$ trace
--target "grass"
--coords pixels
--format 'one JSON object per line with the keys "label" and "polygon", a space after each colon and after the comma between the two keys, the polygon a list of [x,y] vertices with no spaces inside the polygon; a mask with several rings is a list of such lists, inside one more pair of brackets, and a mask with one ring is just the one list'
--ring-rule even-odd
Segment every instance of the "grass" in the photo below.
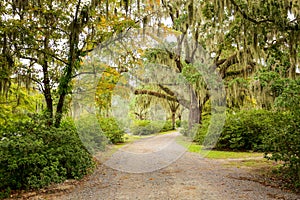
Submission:
{"label": "grass", "polygon": [[226,166],[232,167],[233,166],[238,168],[242,168],[242,167],[246,168],[259,169],[268,168],[277,169],[280,165],[280,164],[274,161],[272,161],[265,159],[246,159],[248,160],[243,160],[235,161],[237,160],[229,161],[230,162],[223,164]]}
{"label": "grass", "polygon": [[190,152],[198,153],[204,157],[211,159],[223,159],[222,165],[226,167],[230,167],[243,168],[247,169],[251,171],[251,173],[257,173],[263,175],[269,176],[274,171],[278,169],[283,163],[268,160],[263,158],[263,153],[249,152],[236,152],[228,151],[206,150],[202,150],[203,146],[200,145],[193,142],[189,141],[189,139],[183,136],[179,136],[177,139],[177,143],[185,147]]}
{"label": "grass", "polygon": [[263,158],[263,153],[244,152],[238,152],[220,151],[213,150],[209,151],[204,150],[199,153],[206,156],[204,157],[215,159],[232,159],[245,158],[254,157]]}
{"label": "grass", "polygon": [[263,158],[263,153],[243,152],[222,151],[212,150],[202,150],[203,146],[200,145],[193,142],[188,141],[188,139],[187,138],[183,136],[179,136],[178,138],[177,136],[177,143],[185,147],[190,152],[198,153],[202,155],[207,158],[216,159],[236,159],[240,158],[259,157]]}

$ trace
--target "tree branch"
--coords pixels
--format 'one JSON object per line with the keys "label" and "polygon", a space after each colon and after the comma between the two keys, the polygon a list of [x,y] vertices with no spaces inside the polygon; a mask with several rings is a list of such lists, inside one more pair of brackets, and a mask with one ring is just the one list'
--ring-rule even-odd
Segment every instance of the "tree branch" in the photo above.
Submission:
{"label": "tree branch", "polygon": [[158,85],[163,91],[172,96],[175,96],[175,93],[168,88],[163,86],[164,85],[159,84]]}
{"label": "tree branch", "polygon": [[275,23],[275,21],[274,20],[266,19],[265,19],[258,21],[253,18],[252,19],[249,15],[248,17],[248,14],[244,12],[234,0],[230,0],[230,2],[234,5],[236,9],[243,17],[245,19],[255,24],[259,24],[267,22]]}
{"label": "tree branch", "polygon": [[256,64],[257,63],[252,62],[254,63],[249,63],[249,65],[242,69],[233,71],[229,71],[225,73],[224,78],[227,77],[231,76],[235,76],[245,73],[250,72],[248,73],[254,72],[254,68]]}
{"label": "tree branch", "polygon": [[134,91],[135,96],[136,95],[140,95],[145,94],[153,96],[160,98],[167,99],[165,100],[177,102],[179,103],[178,99],[175,97],[170,96],[162,93],[153,91],[145,90],[138,89]]}
{"label": "tree branch", "polygon": [[[52,53],[46,51],[42,49],[32,48],[23,48],[21,49],[28,50],[32,50],[48,55],[57,60],[65,64],[66,66],[68,63],[68,62],[64,60],[61,58],[60,58],[56,55]],[[28,57],[26,58],[26,56],[22,56],[24,57],[24,59],[29,59],[37,61],[37,60],[36,58],[32,58]]]}
{"label": "tree branch", "polygon": [[140,95],[144,94],[154,96],[158,98],[167,99],[165,100],[176,102],[189,109],[189,103],[188,101],[184,99],[180,99],[180,101],[177,97],[173,96],[170,96],[159,92],[146,90],[144,90],[138,89],[134,91],[135,96],[136,95]]}

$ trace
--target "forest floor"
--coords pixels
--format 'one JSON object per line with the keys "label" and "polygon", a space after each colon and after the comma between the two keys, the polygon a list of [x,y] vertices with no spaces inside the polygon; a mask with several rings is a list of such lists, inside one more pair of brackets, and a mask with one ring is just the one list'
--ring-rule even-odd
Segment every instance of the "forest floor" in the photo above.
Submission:
{"label": "forest floor", "polygon": [[176,142],[179,133],[171,133],[145,138],[128,144],[119,149],[110,156],[98,155],[99,160],[99,164],[93,174],[80,181],[69,181],[46,190],[42,190],[38,192],[28,192],[19,197],[22,199],[28,199],[81,200],[95,200],[102,199],[106,200],[119,199],[142,199],[140,200],[157,199],[169,200],[176,199],[211,200],[218,199],[227,200],[243,199],[247,200],[258,199],[289,199],[293,200],[300,199],[300,195],[279,187],[280,183],[265,175],[267,171],[265,167],[271,164],[265,165],[265,160],[261,157],[254,157],[231,159],[216,159],[206,158],[197,153],[186,152],[186,148]]}

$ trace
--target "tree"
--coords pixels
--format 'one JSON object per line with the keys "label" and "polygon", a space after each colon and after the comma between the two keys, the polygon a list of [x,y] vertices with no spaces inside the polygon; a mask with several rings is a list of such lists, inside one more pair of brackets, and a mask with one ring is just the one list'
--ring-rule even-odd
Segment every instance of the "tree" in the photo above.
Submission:
{"label": "tree", "polygon": [[[6,60],[4,62],[12,68],[14,63],[22,59],[25,68],[29,75],[28,78],[36,82],[43,93],[47,107],[47,111],[49,118],[49,125],[59,126],[63,115],[66,96],[71,93],[72,80],[76,75],[76,71],[80,68],[81,60],[100,43],[113,34],[135,24],[131,19],[120,20],[121,14],[117,15],[111,10],[104,9],[110,6],[108,0],[105,5],[96,0],[87,1],[75,0],[68,1],[44,0],[38,2],[29,0],[23,1],[13,1],[7,0],[2,3],[2,14],[6,16],[2,20],[4,25],[1,30],[3,37],[3,44],[2,51],[5,52],[4,56]],[[55,110],[54,103],[57,94],[57,102]]]}
{"label": "tree", "polygon": [[[210,45],[215,47],[215,52],[216,63],[221,65],[220,71],[223,73],[223,77],[229,82],[235,82],[244,78],[243,83],[247,82],[248,87],[246,89],[244,84],[240,87],[231,88],[228,92],[229,96],[233,93],[239,94],[240,98],[242,95],[246,101],[255,102],[256,107],[271,108],[274,103],[274,96],[270,91],[270,84],[266,84],[266,80],[273,76],[275,72],[281,77],[287,77],[295,79],[296,75],[296,67],[299,66],[299,55],[297,55],[299,48],[299,2],[291,1],[265,1],[261,2],[237,0],[228,0],[230,1],[207,2],[204,10],[206,14],[206,18],[210,21],[211,25],[209,28],[212,38],[208,42],[218,41],[217,45]],[[235,95],[230,101],[236,101]],[[228,66],[226,63],[233,64]],[[243,104],[240,100],[239,104]]]}
{"label": "tree", "polygon": [[111,107],[111,103],[112,99],[113,91],[120,79],[120,73],[114,69],[108,66],[106,66],[101,74],[101,77],[97,86],[95,97],[95,99],[96,105],[99,110],[99,112],[100,116],[104,116],[108,117],[110,116],[109,111]]}
{"label": "tree", "polygon": [[[134,94],[146,94],[154,96],[179,103],[183,106],[189,109],[190,114],[189,117],[190,127],[195,123],[201,123],[201,115],[204,105],[209,99],[211,94],[210,94],[209,90],[219,90],[217,84],[208,79],[208,74],[214,74],[216,68],[213,68],[214,64],[205,54],[205,50],[201,47],[198,41],[202,34],[205,34],[197,27],[201,25],[198,17],[200,12],[196,4],[192,1],[162,1],[161,5],[163,12],[160,12],[157,17],[161,19],[168,19],[172,21],[172,25],[170,25],[172,29],[178,31],[175,44],[168,44],[166,43],[159,47],[146,49],[148,62],[158,65],[165,66],[171,68],[186,79],[189,84],[188,88],[189,90],[189,95],[187,99],[181,98],[179,99],[175,91],[171,87],[162,85],[160,88],[161,92],[138,90]],[[161,21],[157,25],[167,29]]]}

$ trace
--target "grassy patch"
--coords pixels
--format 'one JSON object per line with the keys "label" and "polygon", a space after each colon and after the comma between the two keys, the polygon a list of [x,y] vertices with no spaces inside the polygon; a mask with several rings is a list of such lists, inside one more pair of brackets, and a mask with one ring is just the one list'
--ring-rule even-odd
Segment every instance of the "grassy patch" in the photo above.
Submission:
{"label": "grassy patch", "polygon": [[260,169],[267,168],[265,169],[270,169],[270,168],[274,169],[278,168],[280,164],[274,161],[272,161],[265,159],[247,159],[243,160],[235,160],[229,161],[223,165],[227,166],[241,168],[245,168]]}
{"label": "grassy patch", "polygon": [[214,151],[216,150],[208,151],[204,150],[198,153],[206,156],[204,157],[215,159],[234,159],[241,158],[258,157],[263,158],[263,153],[244,152],[237,152],[219,151]]}
{"label": "grassy patch", "polygon": [[216,159],[231,159],[244,158],[255,157],[259,157],[263,158],[263,153],[243,152],[236,152],[226,151],[206,150],[202,150],[202,146],[193,142],[190,142],[187,138],[183,136],[179,136],[178,138],[177,136],[177,143],[183,146],[188,149],[189,152],[193,152],[198,153],[202,155],[207,158]]}
{"label": "grassy patch", "polygon": [[206,150],[202,150],[202,146],[193,142],[190,142],[189,139],[183,136],[180,136],[175,139],[177,139],[177,143],[185,147],[190,152],[198,153],[199,154],[207,158],[214,159],[222,159],[226,161],[221,164],[228,167],[247,168],[255,172],[261,174],[269,174],[273,171],[277,169],[282,163],[271,161],[268,160],[263,158],[263,153],[249,152],[238,152],[226,151]]}
{"label": "grassy patch", "polygon": [[190,152],[198,153],[204,157],[212,159],[219,159],[222,166],[230,168],[241,168],[248,171],[249,173],[253,175],[251,181],[255,181],[264,184],[271,185],[275,187],[281,187],[285,185],[291,185],[291,183],[280,173],[277,172],[283,164],[283,162],[277,162],[270,160],[264,159],[263,153],[248,152],[242,152],[220,151],[212,150],[210,151],[206,150],[202,150],[202,146],[198,144],[189,141],[189,139],[183,136],[180,136],[175,139],[177,139],[177,143],[185,147]]}

